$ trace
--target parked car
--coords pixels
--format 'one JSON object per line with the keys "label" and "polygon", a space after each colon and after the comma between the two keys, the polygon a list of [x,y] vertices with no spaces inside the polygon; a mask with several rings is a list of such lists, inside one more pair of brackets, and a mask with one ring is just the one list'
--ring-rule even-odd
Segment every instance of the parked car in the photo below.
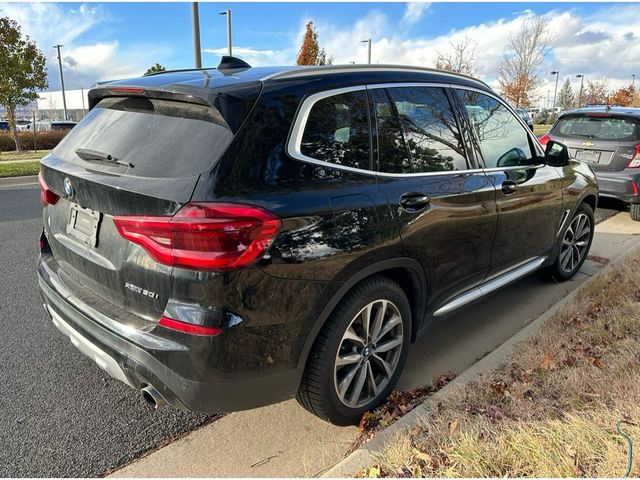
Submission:
{"label": "parked car", "polygon": [[630,205],[631,218],[640,222],[640,108],[632,108],[599,106],[583,108],[565,112],[561,114],[547,135],[540,138],[542,145],[551,140],[562,142],[566,144],[572,157],[588,164],[594,171],[598,179],[601,196],[618,199]]}
{"label": "parked car", "polygon": [[9,132],[9,125],[8,121],[4,121],[0,120],[0,132]]}
{"label": "parked car", "polygon": [[533,119],[529,112],[527,110],[519,108],[516,108],[515,111],[521,118],[530,129],[532,132],[533,130]]}
{"label": "parked car", "polygon": [[74,128],[77,123],[78,122],[70,121],[52,121],[50,125],[50,130],[69,130],[73,128]]}
{"label": "parked car", "polygon": [[585,261],[593,236],[598,185],[589,166],[570,160],[565,146],[549,141],[545,151],[519,116],[488,85],[467,76],[394,65],[255,68],[227,56],[218,68],[207,70],[204,86],[201,71],[174,71],[105,84],[89,91],[90,113],[43,159],[40,179],[44,224],[37,270],[42,298],[54,324],[107,372],[140,391],[148,403],[208,412],[243,410],[296,397],[305,408],[335,424],[350,424],[385,400],[400,375],[411,343],[419,340],[429,326],[490,293],[541,268],[560,281],[570,279]]}

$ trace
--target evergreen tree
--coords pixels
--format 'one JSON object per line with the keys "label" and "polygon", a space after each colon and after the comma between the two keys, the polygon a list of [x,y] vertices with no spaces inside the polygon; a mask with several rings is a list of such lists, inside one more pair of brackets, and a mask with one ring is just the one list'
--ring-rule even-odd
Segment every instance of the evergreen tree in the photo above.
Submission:
{"label": "evergreen tree", "polygon": [[574,107],[576,101],[575,96],[572,89],[569,78],[567,77],[560,90],[558,94],[557,105],[563,110],[568,110]]}

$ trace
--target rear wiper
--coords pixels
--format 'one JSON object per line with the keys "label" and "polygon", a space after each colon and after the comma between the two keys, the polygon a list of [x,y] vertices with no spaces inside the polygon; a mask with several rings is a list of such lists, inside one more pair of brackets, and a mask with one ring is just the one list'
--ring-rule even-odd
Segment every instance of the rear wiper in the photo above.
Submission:
{"label": "rear wiper", "polygon": [[74,151],[79,157],[86,161],[100,161],[107,162],[130,167],[133,168],[134,166],[133,164],[128,162],[122,161],[113,156],[109,154],[94,150],[81,148],[79,148]]}

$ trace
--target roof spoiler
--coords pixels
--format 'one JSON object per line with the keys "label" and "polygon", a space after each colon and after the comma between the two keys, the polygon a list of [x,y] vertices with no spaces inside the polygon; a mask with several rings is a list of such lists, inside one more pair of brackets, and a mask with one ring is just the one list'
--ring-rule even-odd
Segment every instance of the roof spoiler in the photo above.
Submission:
{"label": "roof spoiler", "polygon": [[217,70],[245,69],[251,68],[251,65],[239,58],[225,55],[221,57],[219,65],[217,66]]}

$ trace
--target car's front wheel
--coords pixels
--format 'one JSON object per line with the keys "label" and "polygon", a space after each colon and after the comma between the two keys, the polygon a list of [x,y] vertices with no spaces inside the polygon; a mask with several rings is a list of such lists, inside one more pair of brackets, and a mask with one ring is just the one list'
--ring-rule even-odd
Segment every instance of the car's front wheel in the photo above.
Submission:
{"label": "car's front wheel", "polygon": [[559,253],[556,260],[549,270],[554,279],[558,281],[565,281],[573,277],[578,271],[586,259],[592,242],[595,228],[594,213],[590,205],[583,203],[577,209],[567,226],[561,234],[560,240],[561,242]]}
{"label": "car's front wheel", "polygon": [[395,385],[406,360],[411,332],[411,313],[409,303],[401,287],[386,277],[376,276],[363,282],[353,289],[340,303],[317,338],[309,357],[297,398],[304,407],[321,418],[338,425],[349,425],[357,422],[363,414],[382,403]]}

